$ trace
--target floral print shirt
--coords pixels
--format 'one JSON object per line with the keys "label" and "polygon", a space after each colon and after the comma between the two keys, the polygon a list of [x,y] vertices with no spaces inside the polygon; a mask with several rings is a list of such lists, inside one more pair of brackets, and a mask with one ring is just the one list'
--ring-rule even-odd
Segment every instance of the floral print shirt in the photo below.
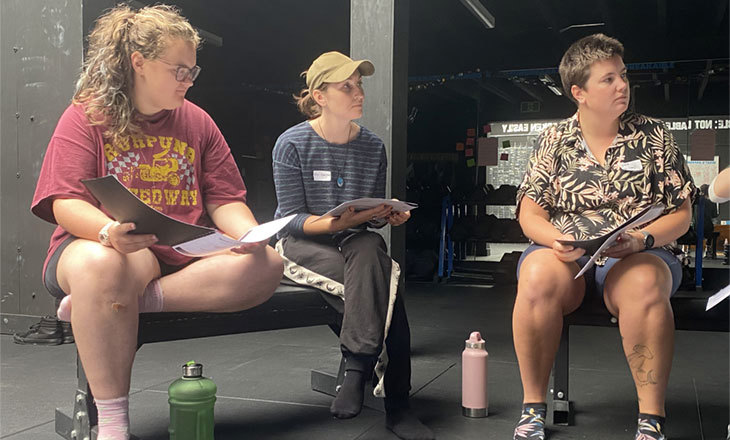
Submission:
{"label": "floral print shirt", "polygon": [[[601,165],[588,148],[583,138],[577,114],[548,128],[540,134],[530,158],[527,170],[517,193],[517,214],[523,197],[527,196],[548,212],[552,224],[563,234],[571,234],[578,240],[590,239],[606,234],[650,204],[665,206],[665,214],[675,210],[694,195],[695,189],[688,167],[675,141],[666,126],[659,120],[626,111],[620,118],[618,134],[605,154],[605,165]],[[603,264],[606,258],[602,258],[596,263]],[[675,246],[671,244],[664,247],[670,249]]]}

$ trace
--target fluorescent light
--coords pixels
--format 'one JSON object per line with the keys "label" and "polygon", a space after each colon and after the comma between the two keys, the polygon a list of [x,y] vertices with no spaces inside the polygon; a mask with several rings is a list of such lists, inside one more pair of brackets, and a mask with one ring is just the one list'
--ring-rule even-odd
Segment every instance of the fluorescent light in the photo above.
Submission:
{"label": "fluorescent light", "polygon": [[558,87],[556,85],[552,78],[549,75],[545,74],[541,76],[540,75],[539,79],[542,83],[556,95],[560,96],[564,96],[562,90]]}
{"label": "fluorescent light", "polygon": [[479,0],[460,0],[464,6],[468,8],[486,27],[491,29],[495,27],[496,22],[494,17],[482,4]]}
{"label": "fluorescent light", "polygon": [[547,74],[543,74],[543,75],[539,77],[540,81],[545,85],[554,84],[554,82],[552,78]]}
{"label": "fluorescent light", "polygon": [[556,95],[561,96],[563,95],[562,90],[557,87],[554,85],[548,85],[547,87]]}
{"label": "fluorescent light", "polygon": [[563,33],[571,29],[577,28],[596,27],[605,26],[605,22],[599,22],[597,23],[591,23],[581,24],[571,25],[562,29],[559,30],[559,33]]}

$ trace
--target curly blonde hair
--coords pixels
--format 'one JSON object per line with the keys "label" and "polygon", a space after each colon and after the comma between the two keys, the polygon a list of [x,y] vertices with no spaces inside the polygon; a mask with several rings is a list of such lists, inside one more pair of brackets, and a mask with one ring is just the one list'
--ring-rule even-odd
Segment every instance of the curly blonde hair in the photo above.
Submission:
{"label": "curly blonde hair", "polygon": [[159,5],[144,7],[136,11],[121,3],[98,18],[94,27],[88,37],[88,47],[81,74],[77,82],[73,102],[84,105],[87,117],[91,125],[105,125],[107,129],[104,136],[115,142],[124,135],[141,135],[141,130],[136,119],[135,108],[132,101],[132,92],[134,85],[134,71],[132,66],[131,55],[136,51],[140,53],[147,59],[156,59],[167,47],[171,40],[180,39],[192,43],[196,50],[201,40],[197,32],[184,17],[180,15],[179,10],[171,6]]}

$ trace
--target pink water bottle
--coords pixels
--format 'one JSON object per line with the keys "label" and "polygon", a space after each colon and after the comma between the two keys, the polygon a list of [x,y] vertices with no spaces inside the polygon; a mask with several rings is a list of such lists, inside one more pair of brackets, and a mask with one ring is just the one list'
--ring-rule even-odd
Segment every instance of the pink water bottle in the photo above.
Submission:
{"label": "pink water bottle", "polygon": [[462,412],[464,416],[476,418],[485,417],[488,415],[488,385],[487,381],[488,371],[488,354],[485,348],[485,342],[481,337],[480,333],[476,331],[471,333],[469,339],[466,341],[465,348],[462,354]]}

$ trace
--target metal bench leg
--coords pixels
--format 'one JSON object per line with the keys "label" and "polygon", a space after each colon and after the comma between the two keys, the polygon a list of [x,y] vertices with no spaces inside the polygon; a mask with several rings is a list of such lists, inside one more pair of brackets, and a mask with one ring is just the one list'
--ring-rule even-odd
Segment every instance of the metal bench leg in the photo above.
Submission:
{"label": "metal bench leg", "polygon": [[[96,440],[98,431],[98,415],[93,396],[89,387],[88,381],[77,351],[77,389],[75,393],[73,413],[72,416],[67,415],[59,408],[56,409],[55,416],[55,432],[67,440]],[[140,440],[132,435],[130,440]]]}
{"label": "metal bench leg", "polygon": [[558,425],[571,425],[573,422],[571,404],[569,400],[569,324],[564,324],[562,331],[560,343],[555,360],[553,372],[553,424]]}
{"label": "metal bench leg", "polygon": [[73,413],[71,416],[66,415],[61,409],[56,408],[55,421],[55,429],[57,433],[67,440],[96,440],[97,412],[83,367],[77,352],[77,376],[78,380],[75,395]]}
{"label": "metal bench leg", "polygon": [[343,358],[340,363],[338,372],[336,376],[329,373],[317,370],[311,370],[311,386],[312,390],[335,397],[344,379],[344,373],[345,363]]}

